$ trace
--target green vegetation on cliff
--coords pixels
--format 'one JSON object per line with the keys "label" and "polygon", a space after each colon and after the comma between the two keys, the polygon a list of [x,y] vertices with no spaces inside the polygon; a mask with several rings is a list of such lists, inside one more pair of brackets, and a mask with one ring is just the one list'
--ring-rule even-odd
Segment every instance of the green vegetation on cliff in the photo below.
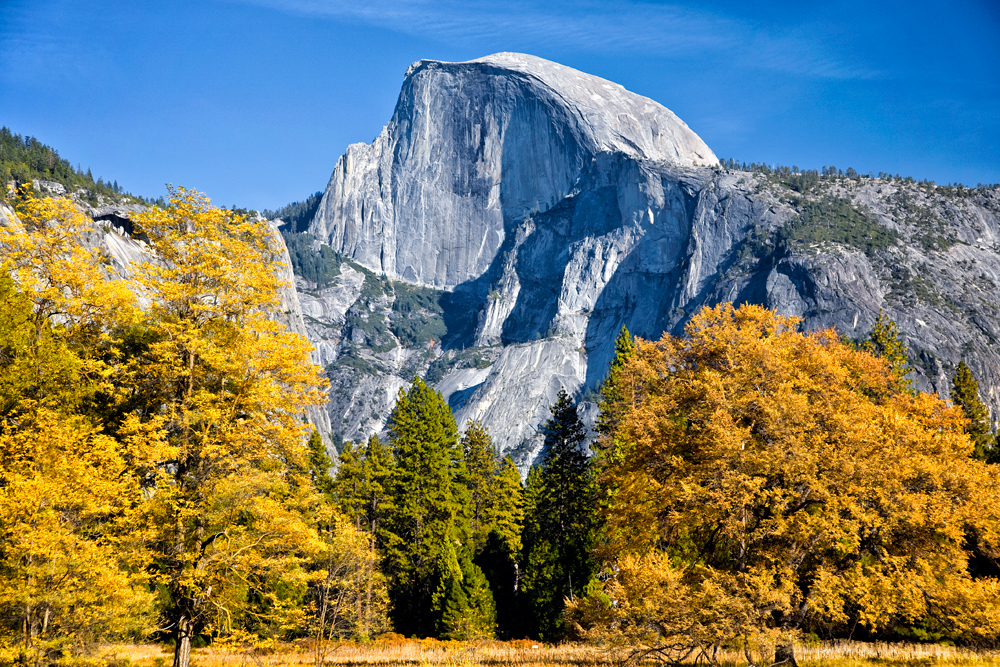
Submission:
{"label": "green vegetation on cliff", "polygon": [[9,185],[17,186],[37,180],[51,181],[63,185],[71,194],[83,189],[82,198],[93,206],[98,204],[97,195],[114,200],[131,199],[138,201],[147,201],[142,198],[124,192],[117,182],[106,182],[100,177],[95,181],[89,168],[84,172],[79,165],[75,168],[54,149],[33,137],[16,134],[5,126],[0,129],[0,202],[7,201]]}

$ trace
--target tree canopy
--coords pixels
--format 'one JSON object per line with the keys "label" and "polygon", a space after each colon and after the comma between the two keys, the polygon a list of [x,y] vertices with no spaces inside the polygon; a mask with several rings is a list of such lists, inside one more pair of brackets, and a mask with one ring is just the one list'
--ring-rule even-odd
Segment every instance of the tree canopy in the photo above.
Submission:
{"label": "tree canopy", "polygon": [[66,198],[37,199],[24,190],[16,203],[17,218],[0,228],[4,275],[0,282],[0,490],[0,530],[7,538],[0,550],[0,629],[20,625],[25,655],[91,636],[94,640],[151,626],[154,601],[176,641],[175,665],[187,667],[193,635],[210,629],[217,637],[244,628],[265,636],[275,628],[299,626],[309,558],[323,553],[319,517],[327,514],[313,481],[322,453],[308,450],[302,408],[323,399],[318,368],[309,362],[309,343],[271,318],[280,305],[276,238],[268,226],[213,207],[202,194],[177,188],[166,208],[151,208],[134,219],[147,241],[145,258],[131,265],[129,281],[114,279],[102,254],[86,243],[95,225]]}
{"label": "tree canopy", "polygon": [[584,592],[594,572],[594,562],[591,554],[597,525],[592,473],[586,449],[587,430],[579,417],[576,406],[565,391],[561,388],[556,403],[550,407],[551,417],[545,424],[544,461],[528,478],[524,543],[525,555],[524,588],[535,632],[544,639],[560,638],[563,634],[563,613],[565,601]]}
{"label": "tree canopy", "polygon": [[1000,582],[990,578],[973,578],[968,571],[969,535],[995,560],[1000,554],[1000,502],[996,475],[970,456],[973,445],[963,432],[961,413],[933,395],[909,393],[888,361],[845,345],[834,331],[798,333],[798,321],[756,306],[724,304],[693,316],[683,339],[665,335],[657,342],[638,341],[613,397],[635,396],[635,406],[617,404],[621,419],[601,444],[612,453],[603,458],[599,481],[610,493],[602,512],[606,527],[599,551],[608,568],[604,585],[570,607],[571,616],[583,634],[636,643],[677,658],[691,650],[709,659],[720,645],[744,645],[752,662],[770,662],[770,656],[751,650],[781,649],[797,631],[860,627],[872,629],[920,621],[954,639],[975,643],[1000,635]]}

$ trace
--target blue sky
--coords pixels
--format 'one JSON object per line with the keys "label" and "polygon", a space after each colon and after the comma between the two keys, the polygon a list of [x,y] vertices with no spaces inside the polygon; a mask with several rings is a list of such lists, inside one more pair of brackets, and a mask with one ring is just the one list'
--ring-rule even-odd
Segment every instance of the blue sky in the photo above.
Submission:
{"label": "blue sky", "polygon": [[160,196],[166,183],[201,189],[220,204],[272,209],[324,188],[337,159],[349,143],[372,140],[391,116],[406,67],[421,58],[461,61],[500,51],[524,51],[611,79],[672,109],[721,157],[815,168],[827,165],[969,184],[1000,182],[1000,3],[989,0],[938,2],[660,2],[417,0],[342,2],[335,0],[177,0],[173,2],[52,0],[0,0],[0,124],[55,146],[62,156],[138,194]]}

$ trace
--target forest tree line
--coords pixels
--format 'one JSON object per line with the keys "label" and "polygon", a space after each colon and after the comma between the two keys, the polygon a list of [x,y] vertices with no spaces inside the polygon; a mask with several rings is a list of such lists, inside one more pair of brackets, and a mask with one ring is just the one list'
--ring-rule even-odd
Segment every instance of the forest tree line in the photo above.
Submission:
{"label": "forest tree line", "polygon": [[[81,192],[82,198],[93,206],[99,205],[98,195],[116,201],[125,198],[147,203],[154,202],[127,192],[115,181],[104,181],[101,176],[95,180],[89,167],[85,171],[79,164],[75,167],[67,160],[61,157],[56,149],[43,143],[34,137],[18,135],[5,126],[0,128],[0,203],[5,203],[12,192],[25,184],[29,184],[36,180],[52,181],[62,185],[70,192]],[[162,198],[155,202],[164,206]]]}
{"label": "forest tree line", "polygon": [[0,229],[0,633],[2,658],[35,664],[77,654],[98,641],[152,639],[174,643],[174,667],[188,667],[191,648],[204,641],[247,642],[312,637],[318,665],[331,639],[372,637],[390,629],[413,637],[577,639],[630,647],[666,661],[697,657],[713,662],[720,649],[741,648],[752,665],[793,660],[792,645],[800,637],[888,636],[986,645],[1000,637],[1000,493],[994,436],[974,378],[963,363],[955,374],[951,403],[913,389],[895,325],[881,314],[866,342],[852,345],[833,331],[801,332],[798,320],[753,305],[708,307],[693,317],[683,336],[643,342],[622,331],[601,394],[596,434],[589,434],[565,390],[551,408],[541,458],[523,483],[511,460],[499,458],[486,428],[474,421],[460,431],[444,398],[419,378],[400,393],[383,438],[346,444],[335,466],[317,433],[303,422],[303,406],[322,403],[324,380],[309,360],[309,344],[270,318],[279,306],[278,247],[266,224],[211,205],[203,195],[177,188],[168,206],[151,208],[133,221],[149,240],[149,260],[134,266],[128,282],[109,279],[107,258],[78,242],[93,223],[66,199],[37,199],[24,190],[15,204],[18,219]]}

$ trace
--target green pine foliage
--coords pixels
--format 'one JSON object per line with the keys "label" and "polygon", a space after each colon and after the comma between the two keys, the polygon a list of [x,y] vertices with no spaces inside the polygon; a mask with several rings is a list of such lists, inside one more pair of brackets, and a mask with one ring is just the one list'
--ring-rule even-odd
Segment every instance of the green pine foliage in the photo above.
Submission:
{"label": "green pine foliage", "polygon": [[354,522],[357,528],[361,528],[364,524],[364,479],[363,462],[358,449],[351,441],[347,441],[340,452],[337,473],[330,490],[337,508]]}
{"label": "green pine foliage", "polygon": [[466,483],[471,499],[471,528],[476,552],[483,545],[492,525],[494,496],[496,488],[495,479],[499,471],[500,463],[487,428],[479,421],[473,421],[468,425],[461,438],[467,474]]}
{"label": "green pine foliage", "polygon": [[294,274],[314,283],[321,289],[330,285],[332,279],[340,274],[340,265],[347,259],[323,243],[317,251],[313,249],[316,238],[307,232],[308,227],[318,208],[324,193],[317,192],[303,201],[297,201],[275,210],[263,210],[262,215],[269,220],[279,219],[285,223],[280,229],[288,251]]}
{"label": "green pine foliage", "polygon": [[[476,420],[469,424],[462,438],[467,470],[467,484],[472,502],[472,525],[476,570],[484,573],[490,595],[490,605],[495,605],[490,634],[495,630],[503,637],[522,636],[520,598],[517,594],[519,583],[519,563],[521,552],[521,536],[524,521],[523,488],[519,472],[509,457],[501,461],[496,451],[486,427]],[[490,614],[483,610],[477,618],[487,619]],[[477,597],[470,594],[468,600],[475,607]]]}
{"label": "green pine foliage", "polygon": [[991,430],[990,418],[988,410],[980,398],[978,383],[964,361],[960,361],[952,380],[950,397],[953,403],[961,408],[969,422],[965,430],[973,441],[975,446],[973,457],[982,461],[996,462],[997,456],[995,444],[995,437]]}
{"label": "green pine foliage", "polygon": [[401,282],[395,282],[392,291],[394,297],[389,325],[393,333],[404,347],[421,347],[432,341],[439,341],[447,334],[447,328],[444,319],[444,309],[442,305],[442,297],[445,293],[432,288],[412,285]]}
{"label": "green pine foliage", "polygon": [[545,426],[544,461],[539,472],[529,475],[525,535],[526,562],[524,588],[537,636],[546,641],[563,635],[563,616],[564,600],[584,591],[596,569],[591,553],[597,526],[594,484],[589,460],[584,449],[587,433],[574,405],[565,390],[561,390],[555,403],[550,409],[552,416]]}
{"label": "green pine foliage", "polygon": [[[476,557],[475,562],[482,570],[489,584],[496,611],[496,628],[497,636],[502,639],[512,639],[521,638],[529,634],[530,629],[525,622],[524,597],[521,593],[521,550],[512,550],[510,540],[495,526],[490,532],[482,549]],[[520,533],[516,542],[520,546]]]}
{"label": "green pine foliage", "polygon": [[346,259],[327,245],[320,245],[318,251],[313,249],[315,237],[308,233],[292,233],[283,231],[282,236],[289,252],[293,273],[308,281],[316,284],[319,289],[329,286],[334,278],[340,275],[340,266]]}
{"label": "green pine foliage", "polygon": [[364,524],[374,540],[382,541],[379,536],[385,525],[385,518],[392,513],[392,499],[391,492],[394,469],[394,461],[390,450],[377,435],[373,435],[368,439],[362,470],[362,483],[359,495],[363,502],[363,516]]}
{"label": "green pine foliage", "polygon": [[471,640],[495,637],[496,611],[490,586],[482,570],[472,561],[467,550],[457,557],[459,567],[457,571],[451,571],[441,578],[438,595],[441,600],[437,634],[441,639]]}
{"label": "green pine foliage", "polygon": [[866,341],[862,345],[862,349],[887,361],[899,383],[900,388],[910,393],[914,392],[912,379],[905,377],[911,370],[909,366],[906,346],[899,340],[897,324],[881,310]]}
{"label": "green pine foliage", "polygon": [[612,432],[617,424],[618,416],[623,409],[627,409],[632,406],[634,398],[628,390],[627,378],[623,377],[627,361],[635,355],[636,349],[634,339],[625,326],[623,325],[616,340],[615,349],[615,355],[611,363],[606,377],[601,386],[598,404],[601,411],[596,425],[598,432],[606,434]]}
{"label": "green pine foliage", "polygon": [[310,435],[308,443],[310,470],[310,476],[317,490],[329,498],[333,497],[336,482],[330,474],[334,464],[318,431],[314,429]]}
{"label": "green pine foliage", "polygon": [[323,195],[323,191],[318,191],[303,201],[297,201],[275,210],[263,210],[262,215],[269,220],[281,219],[285,224],[282,228],[282,234],[294,234],[306,231],[319,206]]}
{"label": "green pine foliage", "polygon": [[791,249],[802,247],[817,243],[830,242],[856,247],[872,257],[876,251],[884,250],[899,243],[899,236],[895,231],[880,224],[869,214],[854,207],[849,200],[835,197],[825,197],[817,201],[801,202],[802,212],[780,231],[781,244]]}
{"label": "green pine foliage", "polygon": [[510,457],[505,457],[499,464],[490,482],[490,497],[483,525],[486,535],[484,540],[477,543],[476,564],[481,567],[487,578],[496,608],[496,628],[498,636],[505,638],[517,638],[525,636],[526,630],[523,620],[523,596],[519,595],[522,551],[522,534],[524,527],[524,491],[519,472]]}
{"label": "green pine foliage", "polygon": [[497,474],[493,481],[492,501],[490,509],[490,533],[496,533],[504,545],[506,551],[514,557],[522,552],[522,535],[525,519],[525,510],[524,489],[518,469],[509,456],[505,457],[500,464]]}
{"label": "green pine foliage", "polygon": [[70,193],[82,189],[87,190],[83,198],[93,205],[97,204],[96,196],[101,195],[109,199],[118,200],[129,198],[139,201],[147,201],[124,192],[117,182],[106,182],[100,178],[95,181],[89,169],[85,172],[77,165],[76,169],[54,149],[33,137],[16,134],[5,126],[0,129],[0,203],[5,202],[8,196],[8,186],[13,185],[15,190],[19,186],[37,179],[61,183]]}
{"label": "green pine foliage", "polygon": [[466,484],[466,471],[456,425],[450,409],[440,394],[416,378],[409,391],[400,390],[397,402],[389,421],[391,447],[396,464],[392,487],[393,511],[387,518],[384,540],[385,564],[390,582],[391,614],[397,631],[407,635],[429,636],[437,632],[440,620],[427,610],[442,610],[435,601],[442,578],[459,575],[458,552],[471,550],[470,497]]}

